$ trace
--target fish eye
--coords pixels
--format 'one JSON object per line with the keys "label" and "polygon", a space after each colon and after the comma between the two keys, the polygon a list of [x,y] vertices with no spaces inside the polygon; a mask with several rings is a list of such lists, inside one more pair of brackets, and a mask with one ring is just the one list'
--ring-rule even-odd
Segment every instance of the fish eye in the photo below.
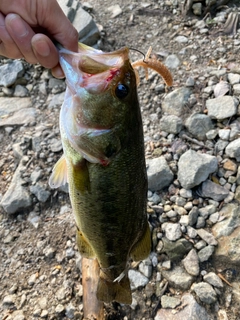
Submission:
{"label": "fish eye", "polygon": [[122,84],[118,84],[115,90],[115,93],[118,98],[121,99],[125,98],[128,94],[129,93],[129,89],[128,86]]}

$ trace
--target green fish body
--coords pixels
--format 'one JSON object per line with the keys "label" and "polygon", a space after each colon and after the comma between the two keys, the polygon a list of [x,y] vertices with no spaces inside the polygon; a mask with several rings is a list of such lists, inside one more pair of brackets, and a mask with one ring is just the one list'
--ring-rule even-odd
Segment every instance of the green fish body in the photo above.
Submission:
{"label": "green fish body", "polygon": [[77,243],[81,255],[88,258],[97,258],[100,268],[100,274],[97,292],[98,299],[105,302],[117,301],[121,303],[130,304],[132,299],[127,267],[130,258],[136,261],[142,260],[149,255],[151,247],[151,240],[146,210],[147,188],[147,179],[144,152],[144,144],[141,115],[137,95],[135,74],[130,63],[127,47],[111,53],[105,53],[79,43],[79,53],[74,53],[63,48],[59,49],[60,63],[65,73],[67,84],[67,89],[60,115],[60,126],[64,155],[56,164],[50,179],[50,186],[54,188],[68,182],[70,198],[77,227]]}

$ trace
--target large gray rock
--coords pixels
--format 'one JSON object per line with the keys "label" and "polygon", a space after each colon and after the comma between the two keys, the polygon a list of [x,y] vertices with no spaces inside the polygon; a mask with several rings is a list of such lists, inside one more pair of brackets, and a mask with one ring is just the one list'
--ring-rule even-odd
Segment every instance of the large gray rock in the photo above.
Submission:
{"label": "large gray rock", "polygon": [[210,180],[206,180],[206,181],[202,183],[201,190],[201,196],[206,198],[210,198],[216,201],[221,201],[225,199],[229,194],[229,190],[220,185],[215,183]]}
{"label": "large gray rock", "polygon": [[239,163],[240,159],[240,138],[237,139],[233,141],[228,144],[225,151],[227,156],[231,157],[232,158],[236,158],[236,159]]}
{"label": "large gray rock", "polygon": [[5,116],[20,110],[23,109],[29,108],[33,105],[32,104],[31,98],[27,97],[23,98],[15,98],[1,97],[0,100],[0,124],[1,122],[1,116]]}
{"label": "large gray rock", "polygon": [[221,220],[223,221],[218,222],[213,226],[212,230],[214,237],[218,239],[222,237],[226,237],[230,235],[237,227],[240,227],[240,208],[238,204],[236,203],[231,203],[226,205],[219,211],[220,216],[224,217],[225,219]]}
{"label": "large gray rock", "polygon": [[212,121],[210,117],[204,114],[201,114],[197,113],[192,115],[187,119],[187,120],[185,124],[189,132],[195,137],[200,140],[202,140],[206,139],[206,133],[214,128]]}
{"label": "large gray rock", "polygon": [[208,320],[212,319],[208,314],[206,310],[206,309],[199,305],[191,294],[187,293],[182,296],[181,301],[184,308],[178,310],[178,312],[174,313],[173,313],[171,309],[166,309],[162,308],[158,310],[157,314],[154,319],[155,320]]}
{"label": "large gray rock", "polygon": [[200,299],[203,302],[207,304],[211,304],[217,301],[217,297],[216,293],[212,286],[208,283],[202,282],[199,283],[194,283],[191,288],[196,294]]}
{"label": "large gray rock", "polygon": [[36,184],[31,186],[30,189],[31,193],[35,195],[37,197],[38,201],[43,202],[43,203],[47,201],[51,194],[48,190],[47,191],[45,187],[43,184],[39,183]]}
{"label": "large gray rock", "polygon": [[95,45],[99,38],[100,38],[100,34],[96,24],[90,14],[81,8],[80,2],[77,0],[58,0],[58,2],[65,14],[72,23],[79,33],[79,41],[91,46],[91,45]]}
{"label": "large gray rock", "polygon": [[193,250],[190,250],[186,257],[182,260],[183,265],[186,270],[190,275],[194,276],[198,276],[200,271],[199,263],[199,259],[197,253],[195,249],[191,249]]}
{"label": "large gray rock", "polygon": [[24,67],[22,62],[18,60],[14,60],[10,62],[1,66],[0,67],[0,85],[7,87],[8,87],[12,85],[16,82],[17,78],[22,76],[24,73]]}
{"label": "large gray rock", "polygon": [[223,96],[216,98],[212,99],[208,99],[206,102],[206,106],[208,110],[208,114],[210,118],[221,120],[234,116],[237,113],[238,101],[235,97],[229,96]]}
{"label": "large gray rock", "polygon": [[0,127],[3,126],[22,125],[30,124],[35,122],[37,113],[35,108],[24,108],[26,109],[22,109],[14,113],[13,115],[6,118],[0,119]]}
{"label": "large gray rock", "polygon": [[216,157],[210,155],[198,153],[192,150],[189,150],[183,154],[180,158],[178,164],[179,169],[178,174],[178,179],[182,186],[186,189],[190,189],[198,185],[207,179],[210,173],[212,173],[216,171],[218,167],[218,162]]}
{"label": "large gray rock", "polygon": [[24,167],[21,161],[17,169],[14,174],[10,185],[7,191],[4,195],[0,204],[7,213],[12,214],[20,210],[21,209],[28,208],[32,205],[32,200],[30,195],[26,188],[22,185],[24,182],[21,177],[21,172],[24,171]]}
{"label": "large gray rock", "polygon": [[180,117],[173,115],[166,115],[162,117],[160,121],[160,129],[168,133],[171,133],[176,134],[180,132],[182,128],[182,121]]}
{"label": "large gray rock", "polygon": [[169,270],[164,270],[163,268],[162,273],[163,277],[168,281],[170,285],[177,289],[184,290],[188,290],[194,280],[194,278],[186,272],[184,268],[180,266],[175,266],[173,269]]}
{"label": "large gray rock", "polygon": [[151,159],[147,159],[146,163],[147,163],[148,186],[148,188],[152,191],[157,191],[169,186],[172,181],[174,176],[167,163],[167,162],[163,156],[162,157]]}
{"label": "large gray rock", "polygon": [[240,206],[236,203],[229,203],[222,208],[220,212],[220,216],[225,217],[225,219],[215,224],[212,229],[213,234],[218,240],[218,245],[215,252],[213,256],[213,261],[216,267],[223,268],[228,267],[234,267],[240,265]]}
{"label": "large gray rock", "polygon": [[138,288],[146,286],[149,281],[149,279],[141,273],[138,271],[130,269],[128,272],[128,274],[130,282],[131,290],[134,290]]}
{"label": "large gray rock", "polygon": [[163,101],[162,104],[162,108],[163,112],[169,114],[178,116],[182,116],[185,106],[192,92],[189,88],[187,88],[183,87],[175,90],[168,94],[167,95]]}

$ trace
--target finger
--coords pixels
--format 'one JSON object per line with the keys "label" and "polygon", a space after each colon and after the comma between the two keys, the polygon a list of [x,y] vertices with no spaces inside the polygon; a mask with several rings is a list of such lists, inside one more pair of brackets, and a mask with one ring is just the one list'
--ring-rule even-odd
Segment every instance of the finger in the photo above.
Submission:
{"label": "finger", "polygon": [[40,64],[44,66],[46,68],[53,68],[58,64],[59,58],[58,52],[55,46],[52,42],[46,35],[42,34],[35,34],[31,41],[32,46],[35,56]]}
{"label": "finger", "polygon": [[32,29],[19,15],[10,13],[5,18],[5,22],[6,28],[9,34],[15,43],[22,55],[25,59],[28,62],[33,64],[38,62],[37,61],[37,60],[31,46],[31,40],[35,33]]}
{"label": "finger", "polygon": [[0,13],[0,41],[1,39],[0,48],[0,55],[5,56],[9,58],[15,59],[24,57],[22,55],[22,54],[13,40],[9,34],[6,28],[5,22],[5,18],[1,12]]}
{"label": "finger", "polygon": [[41,26],[48,30],[49,34],[67,49],[77,52],[78,50],[78,40],[79,36],[77,31],[66,17],[64,13],[59,5],[57,1],[51,0],[41,0],[43,5],[45,3],[44,9],[42,12],[38,11],[37,13],[38,21],[42,21]]}
{"label": "finger", "polygon": [[65,77],[64,73],[60,65],[59,64],[55,67],[51,69],[53,70],[51,70],[53,76],[57,78],[61,79]]}

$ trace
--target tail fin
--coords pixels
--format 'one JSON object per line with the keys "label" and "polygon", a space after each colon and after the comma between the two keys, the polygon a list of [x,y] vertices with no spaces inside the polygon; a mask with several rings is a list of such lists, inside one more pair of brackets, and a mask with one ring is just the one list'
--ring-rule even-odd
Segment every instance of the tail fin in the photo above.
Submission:
{"label": "tail fin", "polygon": [[105,279],[104,275],[100,271],[100,276],[98,284],[97,292],[97,296],[98,300],[108,303],[114,301],[124,304],[131,304],[132,302],[132,297],[129,279],[127,275],[120,281],[113,282]]}

